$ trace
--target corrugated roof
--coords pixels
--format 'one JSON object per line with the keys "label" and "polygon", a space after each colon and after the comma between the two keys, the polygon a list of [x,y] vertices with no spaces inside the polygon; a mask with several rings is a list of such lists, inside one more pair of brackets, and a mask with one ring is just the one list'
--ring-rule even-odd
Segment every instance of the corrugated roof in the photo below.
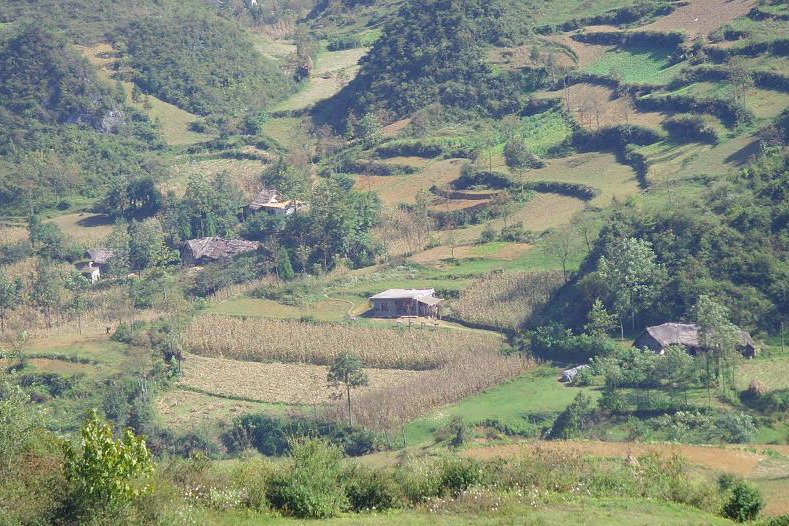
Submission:
{"label": "corrugated roof", "polygon": [[444,300],[440,298],[434,297],[436,296],[428,296],[424,297],[420,297],[416,298],[418,302],[423,303],[429,305],[436,305],[442,303]]}
{"label": "corrugated roof", "polygon": [[389,289],[371,297],[370,299],[409,299],[422,298],[426,296],[431,296],[435,293],[435,289]]}

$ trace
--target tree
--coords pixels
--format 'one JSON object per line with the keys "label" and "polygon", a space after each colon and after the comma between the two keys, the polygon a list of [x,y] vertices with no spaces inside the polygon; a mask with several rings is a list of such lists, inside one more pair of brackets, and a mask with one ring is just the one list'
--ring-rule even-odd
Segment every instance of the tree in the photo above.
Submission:
{"label": "tree", "polygon": [[547,253],[547,254],[558,259],[562,267],[564,282],[567,285],[569,276],[568,265],[572,252],[571,240],[567,234],[559,234],[551,237],[543,248]]}
{"label": "tree", "polygon": [[36,426],[38,417],[35,407],[31,402],[30,397],[18,386],[13,386],[6,383],[1,385],[3,394],[0,398],[0,478],[9,477],[12,469],[18,460],[18,456],[29,444],[33,430]]}
{"label": "tree", "polygon": [[293,279],[295,275],[289,254],[285,247],[280,247],[277,253],[277,275],[280,279],[287,280]]}
{"label": "tree", "polygon": [[164,246],[165,234],[159,221],[155,218],[149,218],[142,221],[132,221],[129,226],[129,260],[132,268],[136,270],[143,270],[153,265],[156,257]]}
{"label": "tree", "polygon": [[73,485],[74,497],[77,505],[82,512],[89,512],[97,508],[128,503],[131,499],[150,492],[151,486],[146,484],[146,480],[153,472],[154,467],[143,437],[138,437],[130,430],[126,431],[121,440],[114,440],[111,425],[98,419],[95,409],[81,430],[81,445],[78,450],[69,442],[63,446],[65,457],[64,471],[67,479]]}
{"label": "tree", "polygon": [[632,327],[635,330],[635,318],[637,313],[651,305],[658,293],[663,280],[664,269],[656,260],[656,256],[651,243],[645,240],[634,238],[621,238],[616,240],[607,247],[598,264],[598,274],[607,291],[612,298],[614,306],[619,315],[621,336],[624,340],[622,321],[624,313],[631,313]]}
{"label": "tree", "polygon": [[55,265],[48,261],[42,259],[37,263],[36,272],[32,284],[30,295],[32,302],[45,316],[47,327],[51,327],[52,316],[53,312],[59,308],[61,300],[61,283],[59,271]]}
{"label": "tree", "polygon": [[380,142],[382,138],[382,127],[379,119],[377,115],[371,112],[365,114],[359,121],[356,128],[357,137],[362,140],[363,144],[367,147],[371,147],[374,146]]}
{"label": "tree", "polygon": [[328,373],[327,380],[330,386],[335,387],[344,386],[347,394],[348,414],[348,423],[352,426],[351,395],[351,389],[357,388],[368,384],[368,378],[362,369],[363,365],[361,360],[356,356],[346,351],[339,354],[332,364]]}
{"label": "tree", "polygon": [[764,500],[760,492],[757,488],[743,480],[739,480],[734,483],[729,499],[723,507],[723,515],[738,522],[747,522],[756,519],[765,504]]}
{"label": "tree", "polygon": [[20,278],[11,280],[0,271],[0,335],[5,334],[5,323],[9,312],[14,310],[20,306],[22,301],[22,296],[23,284]]}
{"label": "tree", "polygon": [[530,167],[534,160],[534,155],[530,152],[523,139],[518,136],[514,136],[505,143],[504,154],[506,165],[513,171],[518,171]]}
{"label": "tree", "polygon": [[[693,310],[693,317],[698,327],[699,347],[704,350],[708,359],[711,352],[715,363],[714,375],[720,382],[721,387],[724,388],[723,376],[722,372],[731,361],[742,341],[739,329],[730,321],[728,309],[708,295],[700,295]],[[733,378],[731,378],[731,385],[733,388]],[[728,370],[733,373],[733,367]]]}
{"label": "tree", "polygon": [[569,439],[579,437],[586,428],[588,421],[592,414],[591,404],[590,399],[580,391],[571,404],[558,416],[551,429],[549,436],[553,439]]}
{"label": "tree", "polygon": [[77,271],[73,271],[71,275],[65,280],[64,287],[72,292],[72,297],[68,305],[68,309],[74,314],[78,322],[78,331],[81,336],[81,329],[82,315],[87,307],[86,293],[91,285],[90,280]]}
{"label": "tree", "polygon": [[586,333],[592,336],[599,337],[604,337],[617,326],[617,319],[616,315],[608,312],[601,300],[598,297],[593,304],[587,318],[587,323],[584,327]]}

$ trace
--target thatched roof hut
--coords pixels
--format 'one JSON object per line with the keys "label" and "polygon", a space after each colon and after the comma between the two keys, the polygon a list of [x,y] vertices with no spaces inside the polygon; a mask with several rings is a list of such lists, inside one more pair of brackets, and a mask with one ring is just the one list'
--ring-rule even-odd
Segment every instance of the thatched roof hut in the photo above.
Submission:
{"label": "thatched roof hut", "polygon": [[256,241],[238,240],[240,239],[228,240],[217,237],[207,237],[185,241],[182,248],[182,257],[185,264],[192,265],[205,264],[231,258],[238,255],[256,250],[260,248],[261,244]]}
{"label": "thatched roof hut", "polygon": [[[634,346],[641,348],[647,348],[661,355],[669,345],[680,345],[686,348],[692,355],[701,350],[699,342],[699,327],[694,324],[672,323],[665,323],[661,325],[648,327],[635,341]],[[741,339],[740,352],[746,356],[754,356],[758,350],[755,342],[748,332],[740,330]]]}

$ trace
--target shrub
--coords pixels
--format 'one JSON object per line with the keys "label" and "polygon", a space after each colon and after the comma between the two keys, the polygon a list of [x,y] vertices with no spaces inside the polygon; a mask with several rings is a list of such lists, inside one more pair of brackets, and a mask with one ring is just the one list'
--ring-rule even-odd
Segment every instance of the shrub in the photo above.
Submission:
{"label": "shrub", "polygon": [[694,142],[694,141],[717,144],[718,140],[718,136],[714,129],[706,124],[701,116],[684,114],[670,117],[661,124],[669,134],[671,138],[678,142]]}
{"label": "shrub", "polygon": [[131,324],[128,324],[122,321],[112,335],[111,339],[122,343],[131,344],[135,338],[145,326],[144,322],[136,321]]}
{"label": "shrub", "polygon": [[64,469],[67,480],[72,484],[70,500],[78,514],[89,512],[94,513],[97,509],[128,504],[134,498],[150,492],[151,488],[143,482],[153,473],[153,465],[144,438],[135,436],[130,430],[126,431],[122,440],[114,440],[111,425],[99,420],[94,411],[82,429],[82,450],[76,450],[69,442],[64,446],[65,462]]}
{"label": "shrub", "polygon": [[392,474],[386,471],[373,469],[357,464],[347,475],[346,495],[350,509],[356,512],[371,510],[380,511],[396,508],[401,505],[402,497],[402,491]]}
{"label": "shrub", "polygon": [[747,482],[741,480],[734,483],[729,499],[724,506],[722,512],[723,515],[738,522],[744,522],[754,520],[758,515],[765,505],[764,500],[759,490]]}
{"label": "shrub", "polygon": [[440,465],[440,494],[456,497],[469,488],[481,482],[482,478],[482,471],[479,463],[472,459],[455,457],[448,457],[443,459]]}
{"label": "shrub", "polygon": [[339,448],[319,439],[295,439],[290,446],[290,460],[272,477],[267,494],[267,498],[271,505],[285,514],[300,518],[309,518],[320,519],[333,517],[339,514],[345,506],[347,501],[341,478],[343,454]]}
{"label": "shrub", "polygon": [[581,435],[586,429],[593,412],[591,408],[591,403],[589,398],[582,393],[579,393],[574,400],[557,418],[549,433],[549,437],[553,439],[566,439],[575,438]]}

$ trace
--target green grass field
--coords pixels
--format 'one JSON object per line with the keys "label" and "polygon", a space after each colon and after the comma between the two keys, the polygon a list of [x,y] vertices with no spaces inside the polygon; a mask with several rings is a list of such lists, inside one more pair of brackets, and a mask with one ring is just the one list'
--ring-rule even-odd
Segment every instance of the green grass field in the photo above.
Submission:
{"label": "green grass field", "polygon": [[552,110],[531,116],[523,117],[521,132],[525,142],[530,150],[535,154],[539,156],[545,156],[548,149],[561,143],[572,134],[572,129],[566,118],[562,112],[556,110]]}
{"label": "green grass field", "polygon": [[516,379],[452,405],[440,409],[408,424],[405,429],[406,439],[409,446],[427,445],[434,440],[434,432],[444,427],[455,417],[462,417],[467,424],[475,424],[489,418],[498,419],[503,423],[521,427],[526,421],[524,417],[546,413],[557,413],[563,410],[579,392],[583,391],[596,398],[598,395],[595,389],[568,387],[558,381],[560,368],[546,364]]}
{"label": "green grass field", "polygon": [[670,65],[671,50],[657,48],[622,47],[607,52],[599,59],[586,68],[587,72],[605,75],[613,74],[620,77],[624,82],[632,84],[664,84],[671,80],[682,68],[682,64]]}
{"label": "green grass field", "polygon": [[[403,526],[440,526],[459,525],[500,526],[565,526],[569,524],[581,524],[588,526],[719,526],[736,524],[726,519],[682,505],[631,499],[581,499],[558,501],[540,506],[536,509],[527,502],[510,504],[494,511],[486,511],[486,504],[479,504],[479,508],[459,509],[453,513],[431,513],[423,509],[395,512],[384,514],[371,514],[349,515],[320,522],[328,526],[348,526],[352,525],[379,526],[395,524]],[[235,526],[290,525],[297,526],[314,524],[314,521],[303,521],[250,513],[228,512],[215,512],[203,518],[203,524],[214,526]]]}

